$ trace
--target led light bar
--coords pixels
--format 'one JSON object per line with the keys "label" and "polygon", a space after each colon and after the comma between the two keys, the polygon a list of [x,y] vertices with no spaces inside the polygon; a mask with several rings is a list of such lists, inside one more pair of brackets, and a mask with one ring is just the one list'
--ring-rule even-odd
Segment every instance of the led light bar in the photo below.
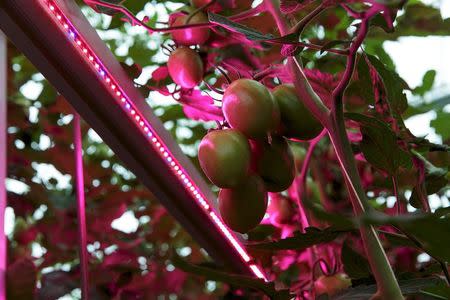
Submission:
{"label": "led light bar", "polygon": [[248,272],[259,278],[266,279],[259,266],[255,264],[252,259],[233,232],[230,231],[217,214],[212,206],[208,201],[208,198],[180,161],[171,151],[171,147],[166,144],[167,139],[161,138],[160,128],[155,128],[146,116],[127,93],[127,87],[123,87],[108,68],[97,53],[92,48],[83,35],[82,31],[78,30],[74,24],[66,14],[67,8],[61,5],[63,1],[53,0],[35,0],[43,7],[55,24],[61,31],[65,32],[68,41],[84,59],[90,66],[92,72],[96,73],[106,87],[109,91],[112,99],[110,105],[115,105],[120,107],[140,131],[147,142],[143,147],[150,147],[154,150],[150,153],[158,153],[159,157],[164,161],[166,166],[178,180],[177,184],[181,185],[200,208],[204,215],[210,219],[219,233],[225,238],[231,249],[237,254],[247,267]]}

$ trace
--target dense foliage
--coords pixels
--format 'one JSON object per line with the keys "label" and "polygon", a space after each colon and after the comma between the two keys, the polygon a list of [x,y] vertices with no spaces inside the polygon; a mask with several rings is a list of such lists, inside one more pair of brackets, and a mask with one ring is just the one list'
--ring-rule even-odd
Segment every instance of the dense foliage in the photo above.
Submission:
{"label": "dense foliage", "polygon": [[[87,124],[83,123],[91,299],[262,299],[264,294],[274,299],[289,299],[289,293],[304,299],[368,299],[375,294],[386,299],[395,294],[397,280],[404,296],[414,299],[450,299],[448,264],[450,257],[449,185],[449,96],[429,100],[435,76],[433,69],[425,72],[422,85],[411,87],[397,74],[395,63],[382,46],[386,42],[409,36],[450,35],[450,19],[442,19],[438,8],[418,1],[334,1],[290,0],[274,1],[228,0],[204,1],[84,0],[83,11],[128,72],[155,112],[186,153],[216,186],[210,185],[224,200],[222,216],[234,230],[247,233],[248,249],[264,268],[273,284],[218,270],[205,253],[126,168]],[[8,299],[36,299],[80,298],[76,206],[72,185],[74,170],[72,124],[73,110],[14,46],[10,45],[8,52],[8,213],[15,216],[8,247]],[[205,159],[199,163],[197,156],[201,139],[224,133],[240,146],[234,160],[240,163],[217,174],[215,167],[228,164],[225,157],[204,150]],[[246,91],[227,89],[239,79],[261,85],[269,96],[258,96],[250,115],[240,115],[227,98]],[[431,143],[424,137],[414,136],[405,125],[404,120],[434,110],[437,117],[429,124],[442,139],[442,144]],[[251,177],[250,191],[242,192],[243,176],[249,169],[259,174]],[[384,269],[383,248],[397,279],[389,281],[389,270]],[[110,223],[124,215],[136,223],[118,227]],[[259,216],[236,216],[245,211],[245,199]],[[380,236],[382,248],[366,243],[376,233]],[[277,106],[279,116],[272,121],[272,106]],[[291,155],[295,170],[282,158]],[[291,30],[279,26],[284,18]],[[266,190],[260,193],[260,187],[271,191],[268,203]],[[171,27],[182,27],[176,30],[153,30]],[[271,117],[254,120],[267,113]],[[267,205],[266,217],[259,223]],[[128,8],[126,16],[119,8]],[[307,89],[307,81],[315,93]]]}

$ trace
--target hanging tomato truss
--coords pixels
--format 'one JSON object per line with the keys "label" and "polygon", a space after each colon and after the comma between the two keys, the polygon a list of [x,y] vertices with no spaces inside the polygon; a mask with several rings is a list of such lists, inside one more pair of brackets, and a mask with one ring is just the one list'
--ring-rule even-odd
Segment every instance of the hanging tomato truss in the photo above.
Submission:
{"label": "hanging tomato truss", "polygon": [[0,0],[0,27],[15,44],[71,104],[128,167],[208,253],[220,263],[240,273],[254,276],[265,279],[263,272],[241,243],[240,238],[230,231],[220,218],[211,201],[214,197],[208,186],[174,140],[159,121],[108,48],[102,41],[83,15],[74,1],[56,0]]}

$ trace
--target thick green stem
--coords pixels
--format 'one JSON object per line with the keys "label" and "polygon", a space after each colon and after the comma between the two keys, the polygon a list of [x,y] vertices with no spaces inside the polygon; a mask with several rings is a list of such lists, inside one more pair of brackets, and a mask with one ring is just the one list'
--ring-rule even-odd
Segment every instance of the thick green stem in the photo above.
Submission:
{"label": "thick green stem", "polygon": [[[333,118],[332,127],[334,129],[329,131],[329,135],[334,147],[346,180],[345,180],[356,216],[371,208],[366,198],[365,192],[362,187],[351,147],[347,136],[343,119],[337,116],[337,119]],[[377,282],[378,288],[378,294],[382,299],[391,300],[404,299],[394,273],[390,265],[375,229],[373,226],[359,228],[369,263],[374,276]]]}
{"label": "thick green stem", "polygon": [[[371,208],[361,184],[360,178],[350,143],[347,136],[344,120],[343,112],[342,97],[346,87],[353,73],[356,52],[365,36],[367,29],[367,22],[363,22],[361,32],[358,36],[354,44],[353,55],[348,58],[346,70],[338,87],[336,88],[334,97],[336,100],[331,113],[323,104],[320,98],[313,90],[302,70],[300,63],[293,57],[289,57],[287,62],[293,78],[293,81],[300,98],[308,108],[315,116],[324,125],[327,130],[337,155],[342,170],[353,207],[356,215],[363,213]],[[373,226],[360,228],[361,236],[372,271],[378,286],[378,291],[376,296],[386,300],[391,300],[404,299],[399,286],[377,234]],[[266,6],[275,19],[281,34],[286,34],[288,27],[284,18],[279,9],[279,4],[278,0],[265,0]]]}

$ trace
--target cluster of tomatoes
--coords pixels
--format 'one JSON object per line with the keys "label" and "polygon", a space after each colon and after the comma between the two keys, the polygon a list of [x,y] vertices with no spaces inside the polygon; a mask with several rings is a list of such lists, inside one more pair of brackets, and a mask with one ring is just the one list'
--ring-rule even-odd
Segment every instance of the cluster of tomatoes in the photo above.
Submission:
{"label": "cluster of tomatoes", "polygon": [[[201,168],[210,181],[220,188],[219,197],[219,209],[223,220],[232,230],[242,233],[248,232],[260,223],[266,212],[268,201],[268,192],[281,192],[287,189],[292,183],[296,174],[294,156],[286,139],[309,140],[317,136],[322,130],[322,126],[301,103],[293,86],[285,84],[277,86],[271,91],[264,85],[256,80],[243,78],[234,81],[226,87],[222,101],[222,109],[225,119],[224,126],[217,130],[210,131],[201,141],[198,155]],[[203,79],[204,67],[199,53],[188,46],[204,44],[210,36],[209,27],[189,27],[182,30],[172,31],[172,38],[178,46],[170,55],[167,66],[172,80],[184,89],[191,89],[200,84]],[[177,16],[171,25],[178,26],[208,22],[204,12],[195,12],[194,14]],[[192,13],[192,7],[184,10]]]}

